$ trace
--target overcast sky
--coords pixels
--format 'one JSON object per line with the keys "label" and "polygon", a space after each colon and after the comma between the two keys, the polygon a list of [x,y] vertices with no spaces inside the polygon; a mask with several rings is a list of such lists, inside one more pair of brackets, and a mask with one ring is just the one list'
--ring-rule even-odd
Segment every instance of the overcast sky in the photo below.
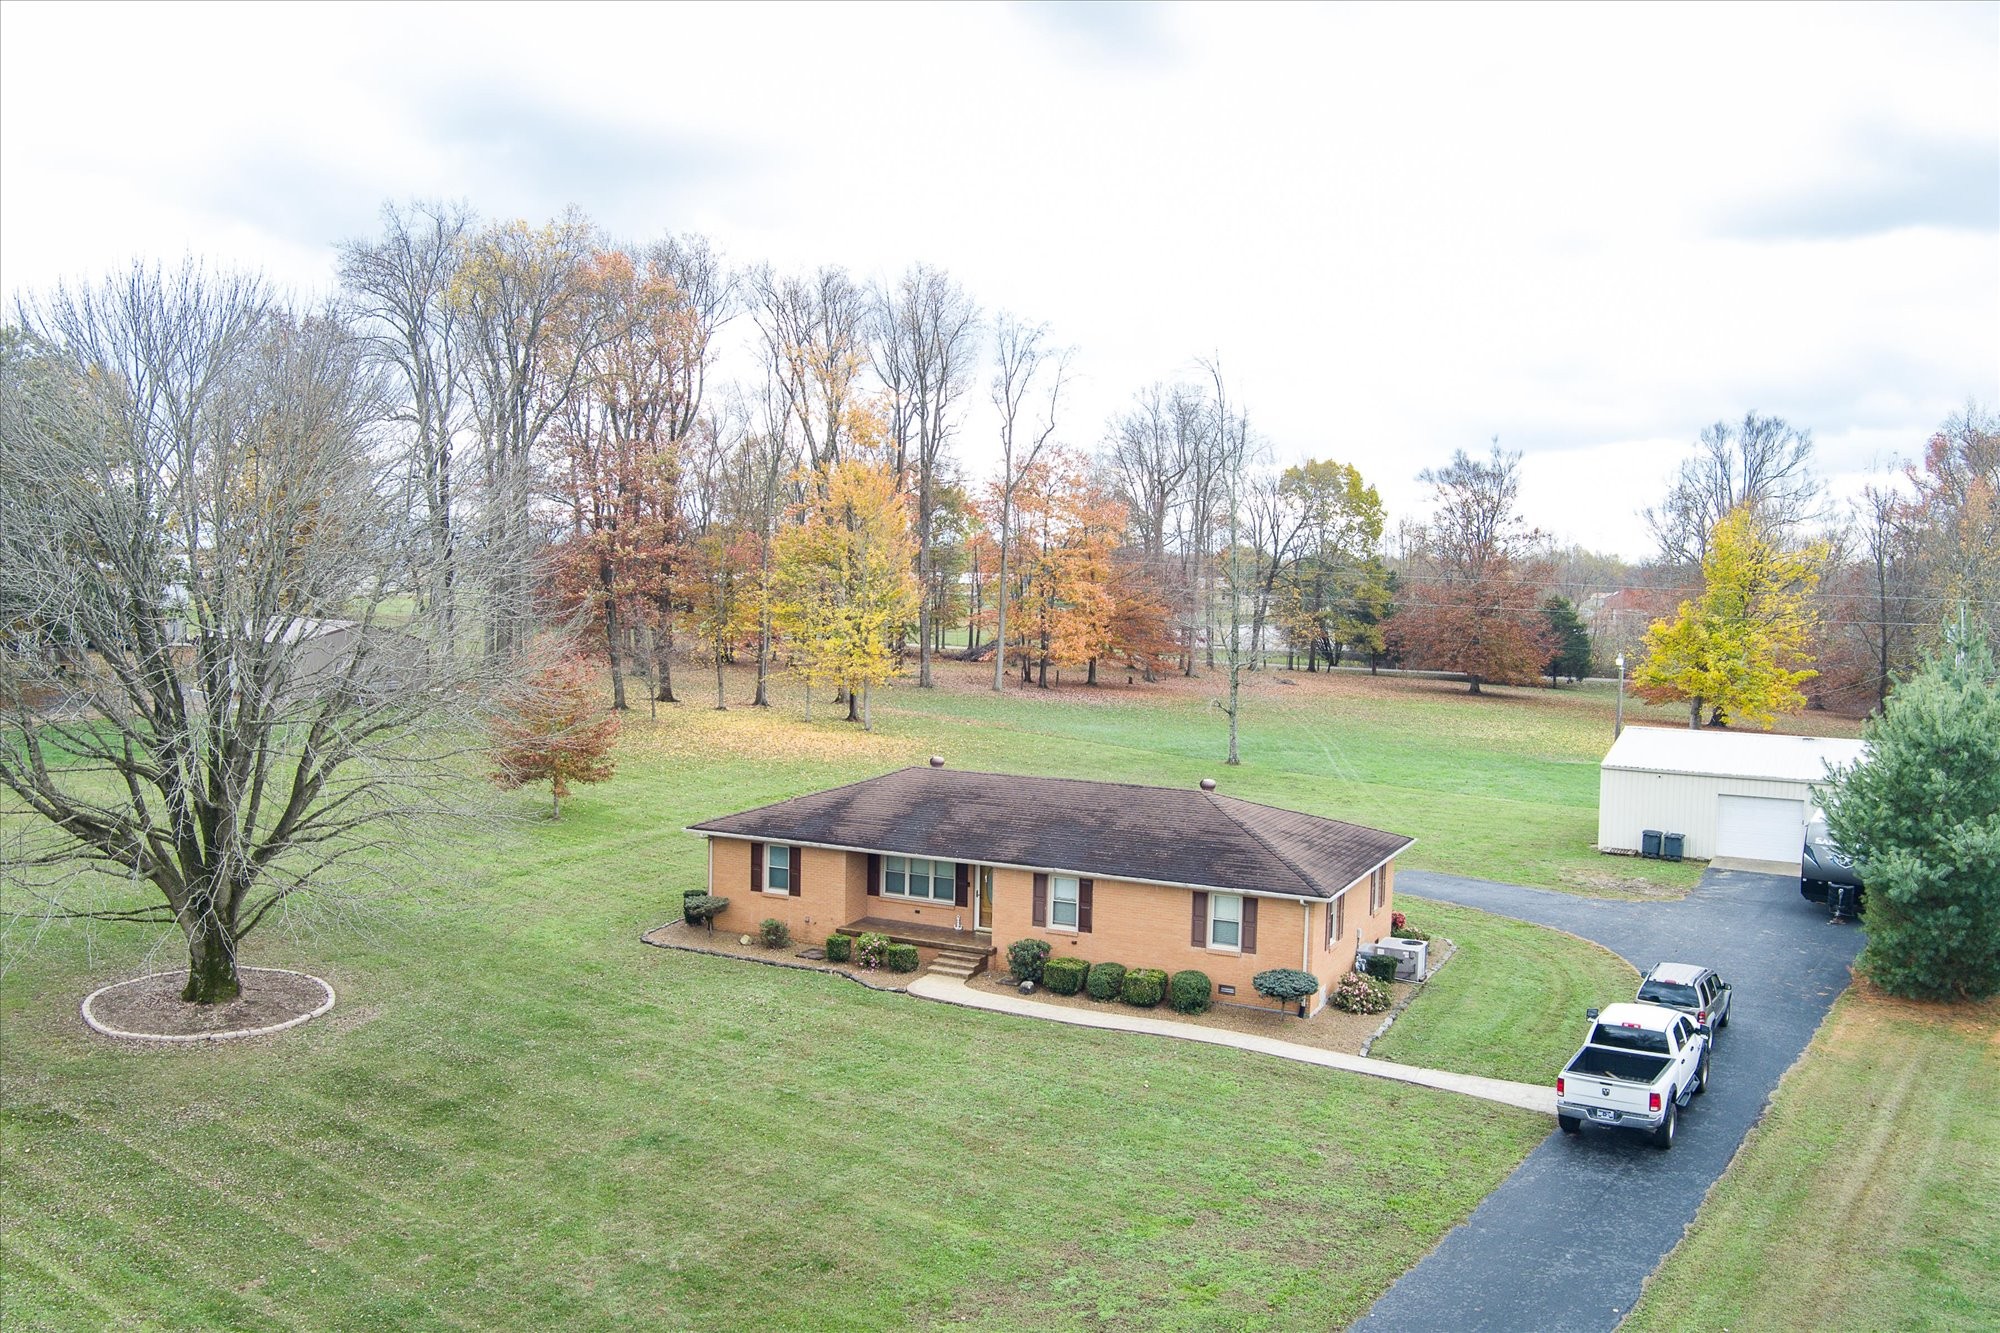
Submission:
{"label": "overcast sky", "polygon": [[[1278,462],[1326,456],[1356,463],[1400,518],[1425,508],[1417,472],[1492,438],[1523,452],[1529,518],[1567,539],[1636,557],[1650,549],[1638,517],[1706,422],[1756,409],[1813,429],[1823,472],[1847,494],[1874,468],[1907,456],[1967,398],[2000,407],[2000,6],[1076,6],[102,5],[0,5],[0,287],[12,294],[184,252],[261,269],[303,293],[330,289],[335,242],[372,232],[384,199],[463,197],[485,216],[545,219],[573,202],[620,239],[700,230],[735,261],[798,269],[832,262],[880,279],[921,258],[952,271],[982,305],[1048,322],[1083,374],[1063,435],[1086,448],[1141,384],[1194,374],[1194,357],[1217,354]],[[967,460],[982,467],[991,426],[977,413],[964,425]]]}

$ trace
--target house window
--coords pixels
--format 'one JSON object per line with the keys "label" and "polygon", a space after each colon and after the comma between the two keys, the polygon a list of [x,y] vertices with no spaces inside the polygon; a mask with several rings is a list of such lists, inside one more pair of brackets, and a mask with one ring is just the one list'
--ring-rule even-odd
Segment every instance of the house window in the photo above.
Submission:
{"label": "house window", "polygon": [[1210,893],[1209,898],[1209,947],[1235,950],[1241,947],[1242,898],[1237,895]]}
{"label": "house window", "polygon": [[1387,901],[1387,867],[1378,867],[1372,873],[1370,879],[1370,914],[1378,913]]}
{"label": "house window", "polygon": [[884,856],[882,896],[929,902],[953,903],[956,897],[957,862],[898,856]]}
{"label": "house window", "polygon": [[772,893],[790,894],[792,885],[791,847],[773,844],[765,847],[765,891]]}
{"label": "house window", "polygon": [[1050,922],[1052,926],[1072,930],[1079,928],[1080,880],[1075,876],[1052,875],[1049,880],[1050,890]]}
{"label": "house window", "polygon": [[1330,902],[1327,909],[1327,936],[1326,943],[1328,948],[1333,948],[1344,934],[1344,913],[1345,897],[1343,893]]}

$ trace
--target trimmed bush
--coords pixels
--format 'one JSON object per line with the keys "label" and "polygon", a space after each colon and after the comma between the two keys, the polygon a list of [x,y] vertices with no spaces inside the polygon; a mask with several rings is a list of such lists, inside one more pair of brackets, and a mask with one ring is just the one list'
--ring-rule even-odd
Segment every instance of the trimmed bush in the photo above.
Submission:
{"label": "trimmed bush", "polygon": [[1124,965],[1113,962],[1099,962],[1090,967],[1086,984],[1086,992],[1092,1000],[1108,1001],[1116,998],[1120,995],[1127,970]]}
{"label": "trimmed bush", "polygon": [[1381,983],[1359,972],[1349,972],[1336,983],[1329,995],[1329,1003],[1345,1012],[1356,1013],[1375,1013],[1385,1011],[1391,1007],[1392,999],[1388,988]]}
{"label": "trimmed bush", "polygon": [[684,898],[684,920],[690,925],[705,925],[712,934],[714,919],[729,907],[729,898],[720,896],[703,894]]}
{"label": "trimmed bush", "polygon": [[1052,952],[1052,947],[1048,942],[1036,939],[1022,939],[1014,942],[1008,946],[1007,955],[1011,974],[1016,981],[1039,982],[1043,980],[1043,972]]}
{"label": "trimmed bush", "polygon": [[1197,1014],[1205,1012],[1211,1007],[1213,984],[1208,975],[1198,970],[1184,970],[1173,974],[1169,983],[1168,1002],[1176,1012],[1184,1014]]}
{"label": "trimmed bush", "polygon": [[1061,995],[1073,995],[1081,991],[1085,983],[1089,967],[1087,961],[1076,957],[1062,956],[1049,959],[1043,967],[1042,983],[1052,992]]}
{"label": "trimmed bush", "polygon": [[915,971],[919,964],[919,955],[917,947],[909,944],[890,943],[885,952],[885,962],[888,971],[904,973]]}
{"label": "trimmed bush", "polygon": [[864,932],[856,938],[852,952],[854,961],[866,969],[873,970],[882,966],[890,943],[886,936],[877,932]]}
{"label": "trimmed bush", "polygon": [[1427,941],[1433,938],[1430,934],[1418,928],[1405,925],[1393,931],[1393,937],[1415,941]]}
{"label": "trimmed bush", "polygon": [[1295,969],[1279,968],[1257,973],[1253,978],[1253,985],[1258,993],[1288,1006],[1316,994],[1320,988],[1320,983],[1312,974]]}
{"label": "trimmed bush", "polygon": [[1383,954],[1374,954],[1365,959],[1365,970],[1368,976],[1377,981],[1387,983],[1394,981],[1398,963],[1394,957]]}
{"label": "trimmed bush", "polygon": [[831,962],[846,962],[850,960],[855,937],[835,933],[827,937],[825,944],[826,959]]}
{"label": "trimmed bush", "polygon": [[1134,968],[1125,974],[1122,990],[1122,997],[1126,1003],[1139,1007],[1149,1008],[1158,1005],[1164,997],[1168,981],[1167,975],[1163,970],[1155,968]]}
{"label": "trimmed bush", "polygon": [[760,924],[760,939],[765,948],[777,949],[788,947],[791,942],[791,935],[788,924],[778,918],[766,918]]}

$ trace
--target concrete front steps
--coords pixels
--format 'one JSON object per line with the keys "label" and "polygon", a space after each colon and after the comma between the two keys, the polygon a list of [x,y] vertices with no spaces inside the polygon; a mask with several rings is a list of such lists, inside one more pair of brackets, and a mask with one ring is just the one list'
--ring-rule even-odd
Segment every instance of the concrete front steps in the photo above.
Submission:
{"label": "concrete front steps", "polygon": [[940,951],[925,975],[948,978],[962,982],[967,980],[986,968],[990,955],[986,953],[974,953],[947,949]]}

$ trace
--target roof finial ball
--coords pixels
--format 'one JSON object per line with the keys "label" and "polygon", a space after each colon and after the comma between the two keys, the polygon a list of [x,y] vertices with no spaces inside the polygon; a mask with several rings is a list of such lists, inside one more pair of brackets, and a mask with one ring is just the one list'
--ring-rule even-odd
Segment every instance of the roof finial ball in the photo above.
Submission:
{"label": "roof finial ball", "polygon": [[945,760],[943,756],[933,754],[929,759],[929,764],[933,769],[945,767]]}
{"label": "roof finial ball", "polygon": [[1217,789],[1217,784],[1215,780],[1211,778],[1204,778],[1199,782],[1200,789],[1204,792],[1213,792]]}

